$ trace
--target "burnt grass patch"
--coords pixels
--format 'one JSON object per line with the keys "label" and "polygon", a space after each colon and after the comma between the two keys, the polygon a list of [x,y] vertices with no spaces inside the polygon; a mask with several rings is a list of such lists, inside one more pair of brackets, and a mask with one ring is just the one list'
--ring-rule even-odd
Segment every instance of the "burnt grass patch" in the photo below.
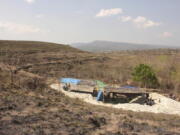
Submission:
{"label": "burnt grass patch", "polygon": [[[5,92],[1,98],[0,121],[0,134],[7,135],[21,134],[22,135],[45,135],[58,134],[81,135],[89,135],[98,133],[98,130],[103,130],[105,134],[115,134],[119,135],[124,134],[150,134],[152,133],[161,135],[168,134],[178,134],[179,132],[180,126],[179,122],[180,118],[176,116],[172,116],[166,117],[167,115],[162,116],[158,118],[158,115],[146,113],[136,113],[127,111],[123,111],[109,108],[99,107],[87,104],[77,99],[71,99],[66,97],[62,94],[48,88],[43,91],[41,90],[34,91],[33,89],[34,94],[32,94],[32,91],[20,90],[10,90]],[[119,127],[111,131],[107,131],[107,127],[111,127],[115,126]],[[110,125],[115,118],[117,125]],[[159,126],[154,126],[151,122],[155,123]],[[25,108],[31,111],[24,111]],[[146,122],[146,120],[151,121],[150,123]],[[177,126],[175,131],[174,126]],[[162,121],[164,124],[160,125]],[[113,117],[111,116],[113,113]],[[173,123],[175,124],[168,124]]]}
{"label": "burnt grass patch", "polygon": [[[138,64],[143,63],[153,65],[157,72],[158,76],[162,79],[161,85],[162,93],[169,93],[170,89],[166,86],[171,70],[179,72],[179,62],[177,58],[179,57],[179,51],[161,50],[126,52],[119,52],[99,54],[85,52],[63,45],[39,42],[0,41],[0,108],[0,135],[145,135],[143,134],[150,135],[154,134],[165,135],[176,135],[180,134],[180,116],[171,115],[146,113],[138,113],[91,105],[83,102],[77,99],[70,99],[63,94],[53,90],[48,87],[49,82],[47,82],[48,78],[53,79],[53,83],[55,82],[54,78],[66,77],[70,77],[101,80],[107,83],[113,83],[113,80],[117,80],[118,83],[123,84],[130,78],[131,70]],[[171,79],[174,88],[173,93],[179,93],[179,81]],[[168,59],[163,62],[161,60],[162,56],[167,56]],[[10,69],[14,68],[19,69],[11,73]],[[147,61],[148,57],[152,61]],[[172,64],[174,59],[176,64]],[[162,69],[161,67],[167,67]]]}

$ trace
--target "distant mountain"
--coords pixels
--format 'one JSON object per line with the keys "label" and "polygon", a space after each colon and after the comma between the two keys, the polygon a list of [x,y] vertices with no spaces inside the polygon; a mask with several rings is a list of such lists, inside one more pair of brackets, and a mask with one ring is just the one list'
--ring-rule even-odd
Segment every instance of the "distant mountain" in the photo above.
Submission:
{"label": "distant mountain", "polygon": [[128,43],[120,42],[104,41],[93,41],[95,42],[83,43],[75,43],[71,45],[74,47],[85,51],[94,52],[107,52],[114,51],[131,50],[141,50],[156,49],[165,48],[169,48],[174,49],[179,47],[166,46],[160,45],[156,45],[140,44]]}

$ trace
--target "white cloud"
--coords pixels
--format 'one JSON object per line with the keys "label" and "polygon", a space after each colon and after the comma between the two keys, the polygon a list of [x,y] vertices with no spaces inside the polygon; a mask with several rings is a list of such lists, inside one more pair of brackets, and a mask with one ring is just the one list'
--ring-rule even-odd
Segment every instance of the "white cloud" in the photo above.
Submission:
{"label": "white cloud", "polygon": [[25,0],[26,2],[30,4],[35,2],[37,0]]}
{"label": "white cloud", "polygon": [[132,17],[130,16],[123,16],[120,18],[122,22],[127,22],[132,20]]}
{"label": "white cloud", "polygon": [[30,25],[23,24],[19,24],[12,22],[0,22],[0,30],[7,31],[5,32],[10,32],[19,34],[34,33],[40,32],[40,28],[35,27]]}
{"label": "white cloud", "polygon": [[144,23],[148,20],[146,18],[142,16],[139,16],[133,20],[135,21],[133,22],[138,23]]}
{"label": "white cloud", "polygon": [[42,18],[46,15],[42,14],[38,14],[34,17],[38,18]]}
{"label": "white cloud", "polygon": [[143,16],[138,16],[135,18],[130,17],[132,16],[122,16],[121,19],[122,22],[126,22],[130,21],[135,24],[138,28],[148,28],[152,27],[159,26],[161,23],[150,20]]}
{"label": "white cloud", "polygon": [[101,9],[99,13],[96,14],[96,17],[103,17],[115,15],[122,14],[123,12],[124,11],[120,8],[114,8],[112,9]]}
{"label": "white cloud", "polygon": [[145,17],[141,16],[136,17],[134,20],[133,18],[133,23],[137,25],[135,26],[138,26],[140,28],[148,28],[152,27],[159,26],[161,23],[150,20]]}
{"label": "white cloud", "polygon": [[161,36],[165,38],[168,38],[173,36],[173,34],[169,32],[163,32]]}
{"label": "white cloud", "polygon": [[154,27],[155,26],[159,26],[160,24],[160,23],[152,21],[153,20],[149,20],[145,22],[143,26],[145,28]]}

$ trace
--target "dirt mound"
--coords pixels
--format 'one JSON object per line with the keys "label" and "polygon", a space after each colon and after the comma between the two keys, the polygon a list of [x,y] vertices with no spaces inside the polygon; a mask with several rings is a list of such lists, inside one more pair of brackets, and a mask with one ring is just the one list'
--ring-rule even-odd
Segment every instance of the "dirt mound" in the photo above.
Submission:
{"label": "dirt mound", "polygon": [[144,105],[142,105],[135,103],[116,104],[112,104],[100,102],[95,100],[92,96],[91,94],[78,93],[72,92],[68,92],[63,90],[62,88],[63,87],[58,84],[52,84],[51,87],[52,88],[59,91],[63,92],[66,96],[68,96],[72,98],[77,98],[82,100],[88,103],[92,103],[91,104],[103,106],[117,108],[126,110],[130,110],[138,112],[147,112],[158,113],[173,114],[180,115],[180,102],[178,102],[176,101],[161,95],[156,93],[152,93],[150,94],[150,98],[154,100],[156,104],[152,106]]}

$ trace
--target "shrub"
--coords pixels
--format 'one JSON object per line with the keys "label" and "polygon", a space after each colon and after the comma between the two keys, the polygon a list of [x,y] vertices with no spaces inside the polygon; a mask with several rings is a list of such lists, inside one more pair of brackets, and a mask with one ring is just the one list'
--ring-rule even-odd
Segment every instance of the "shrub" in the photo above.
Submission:
{"label": "shrub", "polygon": [[153,88],[157,88],[159,85],[159,83],[155,73],[151,67],[147,65],[143,64],[141,64],[137,66],[134,69],[133,74],[132,72],[133,79],[134,81],[139,82],[142,87]]}

